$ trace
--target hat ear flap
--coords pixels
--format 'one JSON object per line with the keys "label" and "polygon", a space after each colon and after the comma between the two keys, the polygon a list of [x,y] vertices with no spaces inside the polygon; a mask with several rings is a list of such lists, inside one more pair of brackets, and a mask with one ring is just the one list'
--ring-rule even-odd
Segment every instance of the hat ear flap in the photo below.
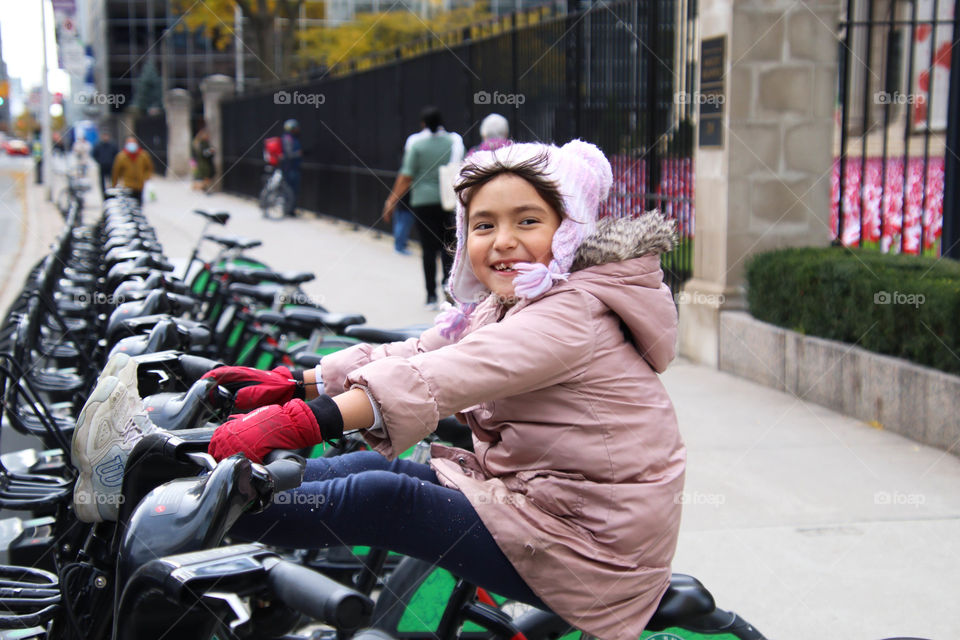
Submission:
{"label": "hat ear flap", "polygon": [[612,186],[613,179],[611,165],[600,149],[593,144],[580,140],[572,140],[559,149],[565,153],[571,153],[586,163],[592,171],[597,181],[600,202],[605,201]]}

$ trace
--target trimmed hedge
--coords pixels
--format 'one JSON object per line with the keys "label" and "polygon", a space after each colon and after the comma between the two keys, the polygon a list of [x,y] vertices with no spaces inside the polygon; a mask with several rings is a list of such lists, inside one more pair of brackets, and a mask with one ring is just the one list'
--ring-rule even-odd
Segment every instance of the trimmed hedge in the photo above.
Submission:
{"label": "trimmed hedge", "polygon": [[907,255],[887,255],[869,251],[830,247],[778,250],[753,256],[746,268],[749,311],[757,319],[805,334],[850,343],[872,351],[898,357],[954,374],[960,374],[960,262]]}

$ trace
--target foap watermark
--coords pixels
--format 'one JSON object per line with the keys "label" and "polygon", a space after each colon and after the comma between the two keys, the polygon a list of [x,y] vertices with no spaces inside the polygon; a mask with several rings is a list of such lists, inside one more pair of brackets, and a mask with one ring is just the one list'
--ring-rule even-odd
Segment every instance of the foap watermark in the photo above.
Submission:
{"label": "foap watermark", "polygon": [[674,298],[676,305],[694,304],[715,307],[719,307],[725,303],[725,296],[722,294],[709,294],[697,291],[691,292],[683,291],[675,294]]}
{"label": "foap watermark", "polygon": [[882,105],[888,104],[895,105],[901,105],[926,104],[926,96],[922,94],[902,93],[898,91],[891,93],[883,91],[879,91],[874,94],[874,103]]}
{"label": "foap watermark", "polygon": [[326,498],[325,494],[319,493],[311,493],[289,490],[275,493],[272,500],[275,504],[282,505],[291,505],[313,507],[318,507],[325,504]]}
{"label": "foap watermark", "polygon": [[916,308],[925,303],[925,295],[917,293],[906,293],[897,291],[891,292],[883,291],[879,291],[874,293],[874,305],[908,305]]}
{"label": "foap watermark", "polygon": [[91,492],[75,492],[74,497],[75,502],[79,504],[114,505],[118,506],[123,504],[125,499],[123,495],[118,491],[115,493],[107,493],[96,491]]}
{"label": "foap watermark", "polygon": [[526,504],[526,496],[518,493],[508,493],[504,494],[497,493],[493,494],[482,494],[474,496],[478,504],[507,504],[521,507]]}
{"label": "foap watermark", "polygon": [[302,292],[285,292],[277,295],[276,302],[283,305],[323,306],[325,299],[323,296],[315,297]]}
{"label": "foap watermark", "polygon": [[108,294],[100,292],[82,292],[76,294],[73,298],[75,302],[81,305],[91,305],[89,304],[115,306],[123,303],[127,301],[124,295],[120,295]]}
{"label": "foap watermark", "polygon": [[490,92],[481,90],[474,94],[474,103],[477,105],[508,105],[516,108],[525,103],[526,99],[524,94],[520,94],[502,93],[498,91]]}
{"label": "foap watermark", "polygon": [[113,93],[102,93],[94,91],[95,92],[87,92],[79,93],[75,98],[75,102],[80,105],[109,106],[121,106],[125,104],[126,98],[125,94]]}
{"label": "foap watermark", "polygon": [[724,494],[714,493],[703,493],[695,491],[691,492],[684,491],[674,496],[674,504],[687,505],[706,505],[718,508],[727,502]]}
{"label": "foap watermark", "polygon": [[710,106],[723,105],[726,101],[726,96],[719,93],[702,93],[698,92],[690,93],[682,91],[675,94],[674,101],[677,105],[683,104],[712,105]]}
{"label": "foap watermark", "polygon": [[874,494],[874,504],[879,505],[906,505],[918,508],[926,502],[925,495],[920,493],[904,493],[897,491],[890,492],[886,491],[879,491]]}
{"label": "foap watermark", "polygon": [[306,93],[294,90],[293,92],[282,90],[274,93],[274,104],[279,105],[309,105],[318,108],[325,103],[325,94],[321,93]]}

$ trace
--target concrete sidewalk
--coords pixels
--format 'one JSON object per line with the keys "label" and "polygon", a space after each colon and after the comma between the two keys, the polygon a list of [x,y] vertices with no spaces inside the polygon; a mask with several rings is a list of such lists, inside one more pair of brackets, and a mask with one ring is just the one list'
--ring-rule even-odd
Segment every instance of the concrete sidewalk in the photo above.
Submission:
{"label": "concrete sidewalk", "polygon": [[[957,638],[960,612],[953,601],[960,592],[960,460],[953,455],[915,443],[790,396],[717,371],[679,360],[662,376],[678,412],[689,455],[683,526],[673,570],[698,576],[713,593],[719,606],[737,611],[771,639],[808,640],[813,638],[874,639],[902,636],[936,639]],[[232,219],[222,232],[263,239],[265,245],[252,253],[277,269],[310,269],[319,277],[305,289],[333,311],[362,311],[372,323],[391,327],[431,321],[433,314],[422,309],[424,297],[419,258],[395,255],[390,238],[312,217],[280,222],[263,221],[254,202],[225,195],[206,196],[191,191],[186,181],[156,180],[157,199],[144,206],[170,258],[187,258],[201,227],[200,218],[189,212],[195,208],[230,211]],[[91,198],[87,219],[98,214]]]}

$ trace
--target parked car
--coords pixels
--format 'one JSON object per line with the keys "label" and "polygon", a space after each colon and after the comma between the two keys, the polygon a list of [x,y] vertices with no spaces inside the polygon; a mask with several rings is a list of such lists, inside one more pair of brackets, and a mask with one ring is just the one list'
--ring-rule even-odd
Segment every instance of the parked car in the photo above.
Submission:
{"label": "parked car", "polygon": [[2,143],[4,151],[9,155],[19,155],[23,156],[30,155],[30,149],[26,142],[18,139],[8,139]]}

